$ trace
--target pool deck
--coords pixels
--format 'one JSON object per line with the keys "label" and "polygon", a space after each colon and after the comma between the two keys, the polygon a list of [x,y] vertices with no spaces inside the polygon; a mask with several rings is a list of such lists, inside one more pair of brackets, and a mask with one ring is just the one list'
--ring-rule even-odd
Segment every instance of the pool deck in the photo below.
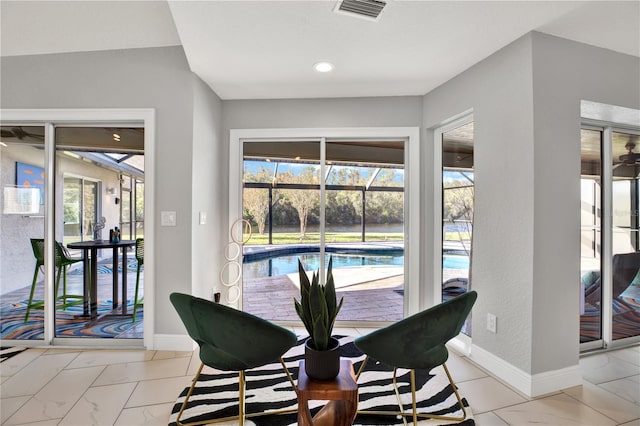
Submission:
{"label": "pool deck", "polygon": [[[338,298],[344,297],[344,303],[337,320],[341,321],[382,322],[392,322],[403,318],[404,302],[404,266],[355,266],[334,268],[333,272]],[[243,310],[268,320],[279,321],[300,321],[295,311],[293,299],[300,299],[298,272],[286,275],[247,279],[243,278]],[[242,247],[244,256],[257,259],[289,254],[304,253],[318,250],[319,244],[284,244],[282,245],[251,245]],[[403,252],[404,241],[376,241],[360,243],[327,243],[327,253],[338,252]],[[443,247],[445,252],[464,252],[465,248],[462,243],[454,241],[446,241]],[[450,278],[467,276],[467,270],[447,269],[443,271],[443,282]]]}

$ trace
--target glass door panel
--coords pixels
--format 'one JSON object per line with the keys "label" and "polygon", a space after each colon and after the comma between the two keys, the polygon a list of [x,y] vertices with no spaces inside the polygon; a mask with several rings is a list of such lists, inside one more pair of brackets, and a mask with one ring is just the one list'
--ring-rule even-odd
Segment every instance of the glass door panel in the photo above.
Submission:
{"label": "glass door panel", "polygon": [[[132,317],[133,302],[136,286],[143,294],[143,273],[138,280],[136,260],[132,244],[126,248],[126,263],[122,249],[105,248],[95,251],[88,249],[68,249],[68,244],[96,240],[109,242],[110,230],[121,226],[121,176],[144,176],[144,168],[140,169],[124,162],[132,157],[142,157],[144,146],[144,130],[139,128],[55,127],[56,145],[56,179],[64,185],[57,185],[55,210],[57,218],[65,216],[65,223],[55,223],[56,240],[60,243],[58,272],[56,281],[58,288],[58,301],[55,313],[55,338],[139,339],[143,337],[143,313],[138,309],[135,322]],[[79,221],[80,226],[67,226],[67,221]],[[121,240],[129,239],[130,234]]]}
{"label": "glass door panel", "polygon": [[612,132],[612,148],[613,170],[612,193],[612,297],[612,340],[619,340],[640,335],[640,268],[639,217],[640,149],[636,149],[636,145],[640,143],[640,137],[637,135],[619,132]]}
{"label": "glass door panel", "polygon": [[44,127],[28,126],[2,125],[0,137],[0,185],[2,189],[2,199],[0,225],[0,319],[2,332],[0,338],[4,340],[40,340],[44,338],[45,270],[43,263],[43,242],[32,245],[32,239],[43,241],[45,232],[45,174]]}
{"label": "glass door panel", "polygon": [[602,163],[601,158],[602,130],[581,129],[581,260],[580,283],[580,343],[602,340],[602,313],[601,252],[602,248],[601,233],[601,177]]}
{"label": "glass door panel", "polygon": [[[474,123],[470,122],[442,134],[442,220],[442,300],[446,301],[471,289],[471,268],[474,201],[474,169],[473,152]],[[471,322],[469,317],[461,331],[471,337]]]}
{"label": "glass door panel", "polygon": [[319,218],[320,200],[320,141],[306,141],[302,142],[244,142],[243,147],[243,218],[251,224],[251,236],[244,230],[242,277],[242,305],[244,310],[270,320],[298,320],[293,303],[293,298],[299,298],[298,259],[302,262],[306,270],[317,270],[320,266],[321,254]]}
{"label": "glass door panel", "polygon": [[404,141],[335,141],[326,142],[326,166],[325,170],[326,194],[325,210],[326,250],[333,258],[333,271],[338,297],[344,297],[344,305],[337,319],[344,321],[396,321],[404,317],[404,236],[403,232],[404,216]]}

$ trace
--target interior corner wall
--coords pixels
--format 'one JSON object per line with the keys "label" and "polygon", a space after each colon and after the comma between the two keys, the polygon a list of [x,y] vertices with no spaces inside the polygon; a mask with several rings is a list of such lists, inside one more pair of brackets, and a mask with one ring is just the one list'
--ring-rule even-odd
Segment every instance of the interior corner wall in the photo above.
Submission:
{"label": "interior corner wall", "polygon": [[160,227],[160,220],[156,221],[154,248],[155,252],[155,333],[170,334],[184,334],[184,328],[169,301],[169,294],[173,291],[191,292],[191,260],[192,184],[193,83],[192,76],[182,47],[168,47],[91,52],[5,57],[1,57],[0,104],[3,108],[154,108],[156,112],[156,125],[155,202],[154,211],[145,213],[159,216],[161,210],[177,211],[177,227]]}
{"label": "interior corner wall", "polygon": [[[220,200],[226,192],[228,176],[223,165],[228,157],[228,144],[222,143],[222,101],[199,77],[193,75],[194,98],[193,115],[192,200],[192,295],[212,300],[212,293],[222,291],[218,277],[224,257],[223,251],[228,238],[225,225],[227,212]],[[201,213],[204,217],[204,224],[200,220]]]}
{"label": "interior corner wall", "polygon": [[[478,298],[472,312],[473,344],[528,374],[532,370],[532,309],[534,237],[534,162],[531,47],[531,37],[527,34],[424,96],[423,118],[425,127],[432,130],[462,112],[472,109],[474,116],[474,166],[475,188],[472,288],[478,292]],[[431,146],[424,151],[422,161],[427,170],[433,170],[433,140],[426,140],[423,144]],[[497,334],[486,330],[487,312],[497,315]],[[427,173],[426,186],[433,186],[433,173]]]}
{"label": "interior corner wall", "polygon": [[532,33],[534,117],[534,200],[534,248],[532,366],[532,373],[549,371],[577,363],[579,340],[580,214],[580,100],[588,100],[640,110],[640,58],[603,49],[540,33]]}

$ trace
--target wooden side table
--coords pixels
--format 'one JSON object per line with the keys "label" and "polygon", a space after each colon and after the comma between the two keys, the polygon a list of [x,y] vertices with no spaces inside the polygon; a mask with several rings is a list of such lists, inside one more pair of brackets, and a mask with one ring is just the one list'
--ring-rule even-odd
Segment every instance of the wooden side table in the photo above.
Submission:
{"label": "wooden side table", "polygon": [[[298,425],[303,426],[351,426],[356,416],[358,404],[358,389],[351,360],[341,359],[340,372],[335,379],[326,381],[312,380],[305,374],[305,360],[299,362],[298,384],[296,390],[298,402]],[[308,400],[328,400],[329,402],[312,418],[308,405]]]}

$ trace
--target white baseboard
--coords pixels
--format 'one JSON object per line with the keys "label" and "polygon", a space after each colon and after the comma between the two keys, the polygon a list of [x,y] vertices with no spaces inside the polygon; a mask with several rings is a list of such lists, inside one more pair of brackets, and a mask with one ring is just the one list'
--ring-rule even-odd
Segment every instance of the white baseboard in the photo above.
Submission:
{"label": "white baseboard", "polygon": [[153,346],[153,350],[182,351],[191,351],[195,349],[196,345],[194,341],[187,335],[163,334],[155,334],[154,339]]}
{"label": "white baseboard", "polygon": [[536,397],[568,388],[582,384],[582,376],[579,364],[561,369],[531,375],[489,352],[473,344],[469,358],[498,378],[508,384],[528,397]]}

